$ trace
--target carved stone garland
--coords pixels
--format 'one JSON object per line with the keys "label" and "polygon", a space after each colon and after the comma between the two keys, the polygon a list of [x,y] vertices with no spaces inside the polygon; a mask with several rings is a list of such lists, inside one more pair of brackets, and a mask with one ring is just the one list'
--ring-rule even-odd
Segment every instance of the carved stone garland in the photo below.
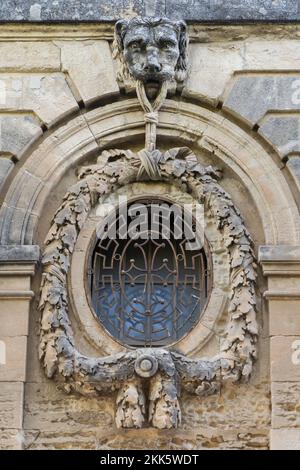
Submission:
{"label": "carved stone garland", "polygon": [[[219,390],[221,380],[229,379],[235,382],[248,379],[256,356],[257,327],[255,308],[255,290],[256,268],[250,236],[230,197],[218,183],[219,173],[212,167],[205,167],[198,163],[195,155],[187,148],[175,148],[162,153],[158,150],[143,150],[136,154],[128,150],[111,150],[102,152],[97,164],[85,167],[80,171],[78,183],[70,188],[55,216],[46,240],[43,258],[43,275],[39,308],[42,312],[40,346],[39,355],[48,377],[55,377],[66,392],[74,391],[90,396],[118,389],[116,423],[118,427],[141,427],[146,419],[146,399],[143,389],[143,381],[150,380],[150,389],[148,399],[148,422],[159,428],[177,427],[180,422],[180,407],[178,399],[181,385],[185,390],[203,397]],[[193,195],[214,218],[222,235],[230,257],[230,285],[229,319],[220,354],[209,360],[191,359],[169,350],[141,348],[106,357],[94,358],[84,356],[76,348],[68,314],[67,275],[73,250],[79,233],[91,209],[99,199],[126,184],[148,179],[171,182]]]}
{"label": "carved stone garland", "polygon": [[[177,427],[181,418],[179,401],[180,387],[199,396],[204,396],[215,392],[219,389],[221,380],[229,379],[235,382],[247,379],[250,375],[256,355],[257,328],[255,308],[256,303],[255,292],[256,268],[250,235],[230,197],[218,183],[219,173],[211,167],[203,167],[189,148],[174,148],[163,153],[156,149],[156,129],[158,122],[158,112],[168,92],[168,80],[182,81],[186,75],[188,36],[184,22],[172,22],[167,19],[135,18],[129,21],[120,20],[115,27],[115,56],[121,60],[121,77],[129,76],[135,81],[137,95],[144,113],[146,128],[145,148],[136,154],[128,150],[114,150],[103,151],[96,164],[83,168],[79,175],[79,180],[67,193],[62,204],[56,213],[45,243],[40,303],[39,307],[42,313],[39,357],[49,378],[54,377],[67,392],[75,391],[89,396],[117,390],[116,426],[121,427],[142,427],[148,413],[148,422],[159,429]],[[142,348],[106,357],[94,358],[84,356],[76,348],[68,314],[67,276],[74,247],[79,233],[92,207],[104,196],[127,184],[145,180],[166,181],[175,184],[184,191],[190,192],[205,208],[215,220],[229,253],[231,286],[227,326],[219,355],[209,360],[188,358],[171,350]],[[146,48],[147,58],[139,63],[136,52],[139,48],[139,41],[134,47],[134,54],[123,38],[128,33],[134,36],[136,27],[141,27],[151,43],[151,48]],[[149,99],[145,88],[154,74],[158,80],[159,88],[152,104]],[[150,28],[164,28],[164,35],[172,36],[172,41],[163,45],[158,40],[159,34],[150,35]],[[160,62],[160,54],[165,54],[165,46],[168,50],[169,63]],[[147,401],[144,390],[144,381],[150,381]],[[125,59],[131,55],[131,71]],[[141,63],[145,63],[142,73],[139,68]],[[177,36],[177,49],[173,44]]]}

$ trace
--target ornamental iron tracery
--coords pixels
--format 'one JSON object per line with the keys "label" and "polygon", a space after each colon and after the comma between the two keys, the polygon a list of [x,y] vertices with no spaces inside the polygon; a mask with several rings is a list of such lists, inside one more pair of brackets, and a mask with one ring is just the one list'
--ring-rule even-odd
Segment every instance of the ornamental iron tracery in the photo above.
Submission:
{"label": "ornamental iron tracery", "polygon": [[[183,231],[181,238],[176,238],[174,226],[179,223],[180,213],[174,214],[171,205],[164,204],[164,210],[160,213],[156,231],[151,221],[152,207],[159,207],[160,201],[140,201],[147,210],[150,230],[139,233],[138,237],[131,238],[129,233],[126,238],[117,238],[111,239],[107,236],[99,240],[93,253],[91,277],[92,301],[96,313],[100,321],[112,336],[128,346],[138,346],[142,347],[165,346],[178,340],[196,324],[207,300],[208,290],[208,272],[207,261],[204,249],[190,250],[186,249],[187,241]],[[114,223],[119,226],[123,214],[119,214]],[[130,224],[135,217],[128,216],[128,221]],[[168,227],[168,233],[164,234],[164,227]],[[128,214],[133,205],[128,207]]]}

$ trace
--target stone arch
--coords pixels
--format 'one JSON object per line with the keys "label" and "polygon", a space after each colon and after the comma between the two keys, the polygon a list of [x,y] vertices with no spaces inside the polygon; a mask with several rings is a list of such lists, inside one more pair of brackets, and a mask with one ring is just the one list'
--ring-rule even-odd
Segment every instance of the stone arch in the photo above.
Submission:
{"label": "stone arch", "polygon": [[[13,181],[7,193],[1,212],[2,223],[0,240],[2,244],[31,244],[35,242],[34,235],[48,197],[67,170],[79,164],[90,154],[98,154],[105,148],[111,148],[123,144],[130,148],[130,143],[144,136],[144,123],[143,114],[136,99],[131,99],[98,108],[74,118],[60,127],[42,141],[25,162]],[[188,103],[167,100],[160,112],[160,121],[157,131],[158,139],[167,138],[183,142],[187,145],[192,145],[197,151],[213,155],[223,166],[228,167],[247,189],[261,221],[264,234],[264,243],[269,245],[284,243],[288,240],[291,245],[298,243],[300,238],[299,224],[297,207],[287,183],[276,164],[263,146],[235,124],[220,115],[202,107]]]}

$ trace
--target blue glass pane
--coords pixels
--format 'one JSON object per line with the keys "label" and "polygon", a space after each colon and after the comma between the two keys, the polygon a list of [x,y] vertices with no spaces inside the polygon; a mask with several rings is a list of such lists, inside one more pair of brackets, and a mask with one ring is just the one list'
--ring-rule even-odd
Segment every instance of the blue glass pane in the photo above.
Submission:
{"label": "blue glass pane", "polygon": [[178,240],[172,239],[166,240],[161,237],[152,238],[150,231],[147,239],[133,239],[100,240],[95,249],[93,260],[92,298],[95,311],[100,321],[112,336],[126,344],[134,346],[157,346],[166,345],[179,339],[191,329],[199,319],[207,298],[207,262],[204,250],[194,251],[184,251],[184,240]]}

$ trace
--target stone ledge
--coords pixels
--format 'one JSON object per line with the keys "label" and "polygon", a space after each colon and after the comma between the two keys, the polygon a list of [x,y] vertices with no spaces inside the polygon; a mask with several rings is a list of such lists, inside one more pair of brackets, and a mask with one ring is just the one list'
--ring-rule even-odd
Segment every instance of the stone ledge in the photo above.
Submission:
{"label": "stone ledge", "polygon": [[296,336],[273,336],[270,340],[270,354],[271,370],[270,377],[272,382],[300,382],[300,365],[298,362],[298,345],[300,341],[300,335]]}
{"label": "stone ledge", "polygon": [[300,263],[300,246],[284,245],[276,245],[272,246],[259,246],[259,262],[291,262]]}
{"label": "stone ledge", "polygon": [[300,276],[300,246],[279,245],[275,246],[259,246],[259,261],[261,265],[265,276]]}
{"label": "stone ledge", "polygon": [[40,249],[38,245],[0,245],[0,261],[2,264],[7,262],[12,263],[37,262],[40,258]]}
{"label": "stone ledge", "polygon": [[13,2],[3,1],[0,7],[0,21],[5,22],[9,21],[20,22],[74,22],[83,21],[87,22],[104,21],[114,21],[122,17],[131,17],[136,15],[153,16],[167,16],[172,19],[184,19],[190,21],[208,22],[217,21],[221,22],[240,21],[260,21],[264,22],[287,21],[296,21],[300,19],[300,12],[298,6],[298,0],[279,0],[275,2],[271,0],[232,0],[228,2],[221,2],[217,0],[195,0],[191,2],[184,0],[179,1],[169,0],[158,1],[140,0],[130,0],[126,2],[111,2],[111,0],[95,0],[76,2],[69,0],[18,0]]}

